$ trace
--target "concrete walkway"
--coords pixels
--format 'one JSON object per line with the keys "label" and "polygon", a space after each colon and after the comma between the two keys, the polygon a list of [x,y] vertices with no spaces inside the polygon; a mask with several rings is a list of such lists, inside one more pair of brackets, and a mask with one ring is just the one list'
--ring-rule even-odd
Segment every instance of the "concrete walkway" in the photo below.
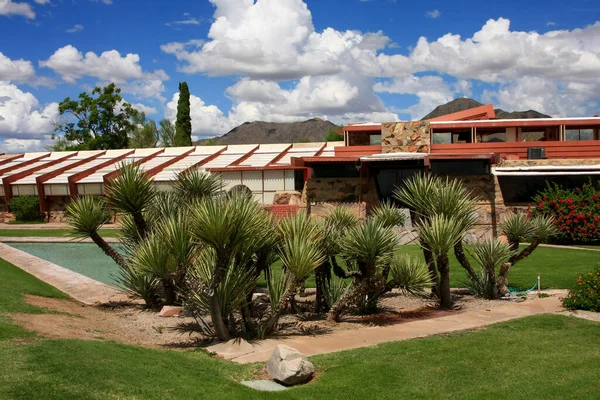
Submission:
{"label": "concrete walkway", "polygon": [[382,343],[424,337],[432,335],[479,328],[496,323],[538,314],[553,313],[563,310],[559,297],[566,295],[566,291],[554,290],[545,293],[552,293],[552,297],[544,298],[537,298],[520,303],[511,303],[486,310],[474,310],[443,317],[404,323],[390,326],[361,328],[354,330],[340,331],[329,334],[314,336],[302,336],[279,339],[270,339],[249,343],[245,341],[232,341],[211,346],[207,350],[216,353],[222,357],[241,364],[267,361],[278,344],[284,344],[297,349],[308,356],[335,352],[364,347],[372,346]]}
{"label": "concrete walkway", "polygon": [[60,290],[76,300],[88,305],[103,303],[123,301],[128,300],[127,296],[115,288],[37,257],[0,242],[0,254],[1,258]]}
{"label": "concrete walkway", "polygon": [[[70,229],[70,227],[67,223],[63,222],[48,222],[50,223],[32,224],[14,224],[0,223],[0,229],[13,230],[32,230],[55,229]],[[118,224],[106,224],[102,226],[102,229],[114,229],[118,228]]]}
{"label": "concrete walkway", "polygon": [[[86,238],[82,239],[81,238],[65,237],[16,237],[0,236],[0,242],[9,243],[94,243],[90,238]],[[119,243],[119,239],[112,237],[104,237],[104,240],[108,243]]]}

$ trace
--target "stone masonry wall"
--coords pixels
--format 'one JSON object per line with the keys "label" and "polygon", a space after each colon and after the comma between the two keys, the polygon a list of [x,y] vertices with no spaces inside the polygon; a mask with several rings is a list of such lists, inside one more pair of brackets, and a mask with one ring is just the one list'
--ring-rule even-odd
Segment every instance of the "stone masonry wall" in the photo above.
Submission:
{"label": "stone masonry wall", "polygon": [[428,153],[431,135],[430,125],[427,121],[417,121],[415,122],[408,122],[386,123],[382,124],[382,153],[407,152]]}

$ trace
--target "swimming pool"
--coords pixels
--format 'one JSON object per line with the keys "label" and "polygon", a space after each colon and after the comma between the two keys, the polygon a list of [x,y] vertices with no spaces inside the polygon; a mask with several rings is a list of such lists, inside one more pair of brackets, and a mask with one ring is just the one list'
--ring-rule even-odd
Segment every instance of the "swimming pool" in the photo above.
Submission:
{"label": "swimming pool", "polygon": [[[114,286],[118,286],[115,277],[118,276],[119,267],[111,258],[107,256],[93,243],[6,243],[9,245],[25,252],[101,282]],[[118,245],[113,245],[118,251]]]}

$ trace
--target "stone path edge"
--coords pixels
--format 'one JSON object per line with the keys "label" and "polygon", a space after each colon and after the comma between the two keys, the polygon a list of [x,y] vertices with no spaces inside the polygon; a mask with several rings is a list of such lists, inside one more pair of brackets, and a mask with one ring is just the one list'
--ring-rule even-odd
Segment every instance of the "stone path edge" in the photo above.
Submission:
{"label": "stone path edge", "polygon": [[564,310],[559,298],[566,295],[567,290],[552,290],[545,293],[552,293],[551,297],[545,298],[539,298],[521,303],[513,303],[485,310],[473,310],[448,316],[387,326],[358,328],[354,330],[340,331],[317,336],[307,336],[283,338],[276,338],[250,342],[239,340],[235,342],[231,341],[210,346],[207,350],[215,353],[225,359],[242,364],[267,361],[277,345],[281,344],[293,347],[308,356],[331,353],[365,347],[375,346],[381,343],[426,337],[433,335],[480,328],[496,323],[538,314],[556,313]]}
{"label": "stone path edge", "polygon": [[128,300],[128,297],[121,291],[113,287],[40,258],[12,247],[6,244],[0,243],[0,258],[1,258],[28,273],[60,290],[74,299],[86,305],[91,305],[122,301]]}

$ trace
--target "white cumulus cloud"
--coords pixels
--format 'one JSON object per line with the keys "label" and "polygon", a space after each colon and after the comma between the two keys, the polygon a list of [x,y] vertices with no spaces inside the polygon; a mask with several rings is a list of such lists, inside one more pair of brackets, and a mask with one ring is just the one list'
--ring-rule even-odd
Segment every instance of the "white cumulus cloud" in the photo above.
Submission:
{"label": "white cumulus cloud", "polygon": [[11,0],[0,0],[0,16],[22,16],[29,19],[35,19],[36,15],[32,8],[28,3],[22,2],[15,2]]}

